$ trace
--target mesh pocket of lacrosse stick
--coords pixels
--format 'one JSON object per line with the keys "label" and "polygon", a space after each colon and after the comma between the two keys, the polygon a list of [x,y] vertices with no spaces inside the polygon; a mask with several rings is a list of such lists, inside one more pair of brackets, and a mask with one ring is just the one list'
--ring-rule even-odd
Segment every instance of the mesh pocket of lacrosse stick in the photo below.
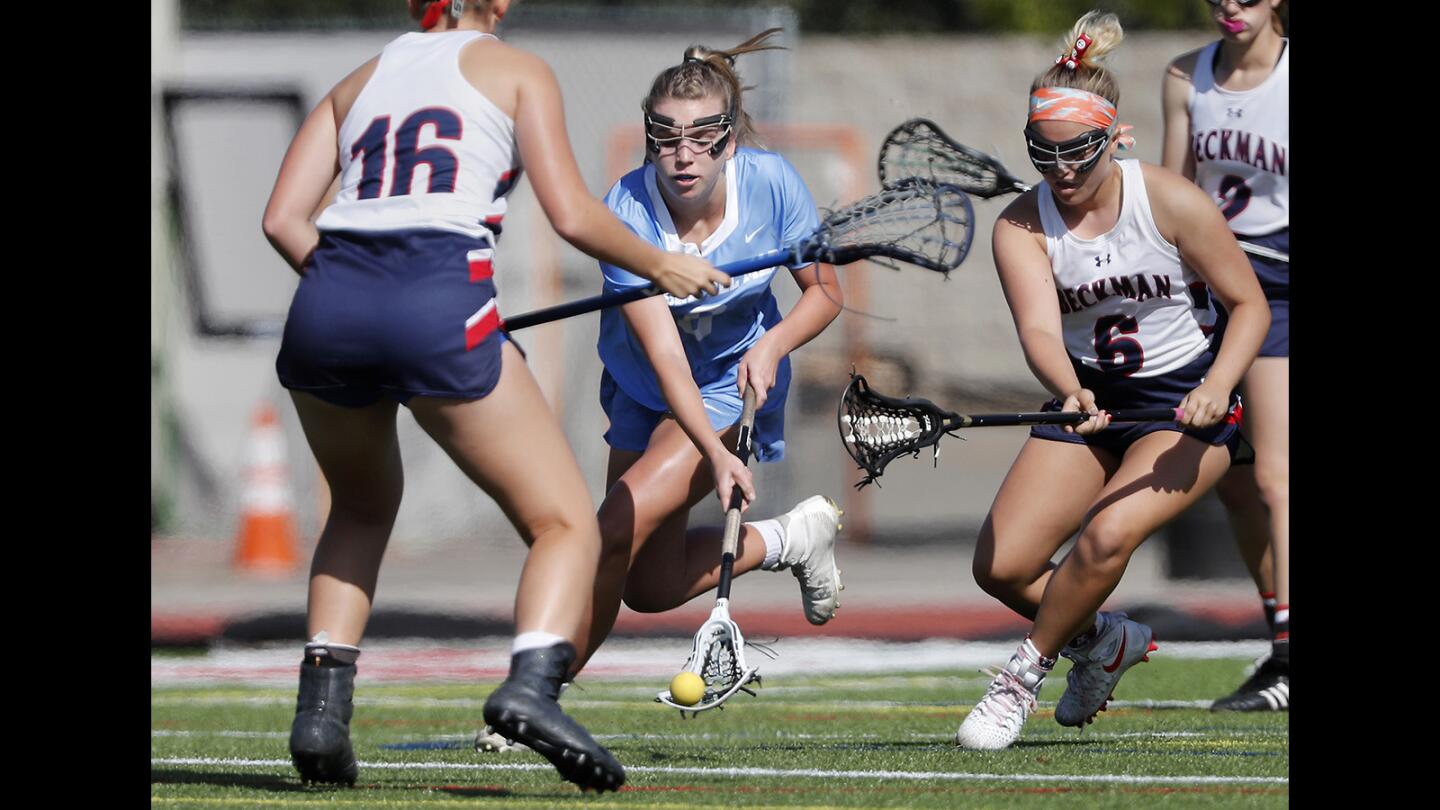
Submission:
{"label": "mesh pocket of lacrosse stick", "polygon": [[954,185],[977,197],[990,198],[1005,194],[1028,191],[1031,186],[1011,175],[996,158],[954,141],[931,120],[916,117],[903,123],[889,133],[882,145],[878,160],[878,173],[882,186],[888,187],[904,178],[916,176],[930,179],[935,182]]}
{"label": "mesh pocket of lacrosse stick", "polygon": [[[696,713],[714,708],[723,708],[723,703],[742,690],[754,697],[756,693],[747,686],[752,683],[757,687],[762,685],[757,666],[748,666],[745,657],[746,642],[739,628],[729,615],[728,600],[719,599],[707,620],[695,634],[691,654],[684,669],[701,677],[705,684],[705,691],[701,699],[693,705],[684,705],[674,701],[669,689],[658,692],[655,701],[679,710],[684,717],[685,712]],[[773,659],[774,653],[764,646],[749,641],[750,645]]]}
{"label": "mesh pocket of lacrosse stick", "polygon": [[975,220],[970,198],[958,187],[911,176],[841,211],[829,213],[816,233],[803,242],[798,251],[801,256],[839,265],[862,259],[896,269],[895,261],[904,262],[946,274],[958,267],[968,254],[973,240]]}
{"label": "mesh pocket of lacrosse stick", "polygon": [[945,435],[957,435],[945,430],[945,412],[927,400],[915,398],[902,400],[875,393],[869,387],[864,376],[852,371],[851,380],[842,395],[837,414],[837,424],[846,450],[852,458],[867,474],[856,486],[857,490],[871,483],[876,483],[884,468],[891,460],[902,455],[917,455],[923,447],[934,446],[938,457],[938,442]]}

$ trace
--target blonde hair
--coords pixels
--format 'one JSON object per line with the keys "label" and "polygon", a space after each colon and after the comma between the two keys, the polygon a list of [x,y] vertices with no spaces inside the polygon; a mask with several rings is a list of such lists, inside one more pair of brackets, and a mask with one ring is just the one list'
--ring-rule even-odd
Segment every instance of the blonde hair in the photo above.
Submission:
{"label": "blonde hair", "polygon": [[[1061,54],[1065,57],[1037,77],[1032,83],[1031,92],[1044,87],[1076,88],[1100,95],[1118,107],[1121,92],[1114,75],[1101,63],[1104,57],[1118,47],[1125,35],[1117,15],[1107,12],[1089,11],[1078,20],[1061,44]],[[1078,64],[1072,69],[1065,64],[1082,33],[1092,40],[1076,60]]]}
{"label": "blonde hair", "polygon": [[717,95],[721,98],[726,112],[734,115],[737,144],[757,144],[753,122],[741,103],[743,92],[754,88],[742,86],[739,76],[734,67],[735,58],[742,54],[763,50],[786,49],[780,45],[765,44],[766,40],[784,29],[777,27],[768,29],[727,50],[715,50],[702,45],[693,45],[686,49],[682,63],[662,71],[654,80],[647,96],[642,103],[642,109],[648,115],[659,101],[669,98],[691,100]]}

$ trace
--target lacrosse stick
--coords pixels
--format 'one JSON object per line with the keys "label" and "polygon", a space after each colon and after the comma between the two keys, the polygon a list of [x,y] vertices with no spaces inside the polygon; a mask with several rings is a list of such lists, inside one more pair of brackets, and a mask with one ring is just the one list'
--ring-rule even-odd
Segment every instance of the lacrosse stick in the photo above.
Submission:
{"label": "lacrosse stick", "polygon": [[[973,211],[969,199],[959,187],[913,178],[827,215],[816,230],[796,243],[716,268],[734,277],[779,266],[793,268],[813,261],[841,265],[864,259],[891,259],[912,264],[947,275],[962,262],[969,250],[973,236]],[[586,298],[502,319],[500,329],[512,331],[646,298],[662,292],[652,285],[644,287]]]}
{"label": "lacrosse stick", "polygon": [[[1039,412],[973,415],[961,415],[941,409],[928,400],[919,398],[892,398],[872,391],[863,376],[852,371],[851,379],[842,396],[838,410],[837,423],[845,448],[855,462],[868,475],[856,485],[857,490],[877,480],[890,461],[901,455],[918,456],[920,449],[933,446],[938,464],[938,441],[958,429],[976,427],[1052,424],[1080,424],[1090,417],[1084,412]],[[1184,416],[1180,408],[1155,408],[1115,411],[1110,414],[1112,423],[1176,421]]]}
{"label": "lacrosse stick", "polygon": [[986,199],[1009,193],[1020,193],[1030,190],[1031,186],[1014,177],[997,159],[954,141],[933,122],[922,118],[915,118],[902,123],[888,134],[881,147],[878,162],[879,179],[884,188],[912,176],[930,179],[934,182],[954,185],[973,195]]}
{"label": "lacrosse stick", "polygon": [[[684,705],[674,701],[669,689],[657,693],[656,701],[681,711],[695,713],[718,707],[739,691],[755,695],[746,685],[752,682],[758,687],[761,683],[758,668],[747,665],[744,654],[745,638],[730,616],[728,608],[733,567],[741,526],[742,491],[737,485],[732,491],[725,518],[721,562],[716,602],[709,617],[695,635],[690,656],[683,671],[694,673],[706,683],[703,697],[693,705]],[[756,399],[754,391],[747,383],[735,454],[746,464],[752,451],[752,432]]]}

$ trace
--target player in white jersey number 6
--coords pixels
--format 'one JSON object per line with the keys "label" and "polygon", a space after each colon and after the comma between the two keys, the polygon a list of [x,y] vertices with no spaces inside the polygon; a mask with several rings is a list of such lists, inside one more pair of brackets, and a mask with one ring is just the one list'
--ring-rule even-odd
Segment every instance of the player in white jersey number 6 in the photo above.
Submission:
{"label": "player in white jersey number 6", "polygon": [[[677,296],[716,291],[730,279],[699,258],[667,253],[637,238],[585,189],[567,139],[560,88],[543,60],[496,40],[493,33],[511,0],[409,0],[410,12],[428,31],[404,34],[337,84],[306,119],[286,155],[264,216],[265,235],[302,277],[289,311],[277,367],[330,489],[331,507],[311,566],[306,643],[290,743],[291,759],[305,781],[354,784],[359,772],[349,734],[357,662],[383,556],[401,499],[403,477],[394,421],[400,403],[470,478],[501,506],[530,550],[518,589],[510,674],[485,703],[484,719],[545,755],[564,777],[586,789],[618,789],[625,777],[622,766],[555,702],[573,658],[596,573],[602,543],[589,490],[564,436],[516,347],[498,327],[492,259],[508,194],[525,168],[547,217],[562,236],[588,254],[631,270]],[[318,212],[333,182],[334,202]]]}
{"label": "player in white jersey number 6", "polygon": [[1243,380],[1246,434],[1255,446],[1254,465],[1236,465],[1216,487],[1227,510],[1241,554],[1259,590],[1272,638],[1271,654],[1236,691],[1212,704],[1215,711],[1276,711],[1289,709],[1289,543],[1288,455],[1289,417],[1289,249],[1288,226],[1289,43],[1280,16],[1285,0],[1209,0],[1221,39],[1177,58],[1168,66],[1163,87],[1165,134],[1162,164],[1193,179],[1220,207],[1230,227],[1241,242],[1269,303],[1273,319],[1259,355]]}
{"label": "player in white jersey number 6", "polygon": [[[1062,654],[1074,663],[1054,717],[1063,726],[1084,726],[1104,707],[1122,674],[1154,649],[1151,629],[1120,614],[1096,613],[1120,581],[1131,555],[1141,542],[1204,494],[1228,469],[1237,438],[1234,389],[1255,356],[1270,318],[1262,292],[1218,210],[1203,192],[1173,171],[1114,156],[1130,140],[1118,119],[1119,86],[1099,60],[1124,37],[1116,15],[1089,12],[1074,25],[1055,64],[1033,82],[1025,138],[1030,157],[1045,181],[1010,204],[994,226],[993,245],[998,272],[1028,364],[1041,384],[1056,396],[1045,408],[1094,414],[1078,427],[1035,427],[1008,473],[981,530],[972,569],[982,588],[1035,625],[956,732],[957,745],[974,749],[1004,749],[1018,738],[1047,674]],[[1183,408],[1179,422],[1112,425],[1106,409]],[[1216,346],[1208,333],[1215,320],[1207,289],[1222,301],[1232,317],[1223,344]],[[1057,566],[1051,557],[1078,530],[1076,546]]]}

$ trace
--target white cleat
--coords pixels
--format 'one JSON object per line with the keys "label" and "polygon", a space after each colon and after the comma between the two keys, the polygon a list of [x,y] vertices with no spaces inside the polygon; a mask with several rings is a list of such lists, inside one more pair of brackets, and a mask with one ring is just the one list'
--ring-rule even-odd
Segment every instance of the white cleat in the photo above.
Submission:
{"label": "white cleat", "polygon": [[[534,750],[522,743],[510,740],[494,730],[488,723],[478,732],[474,741],[475,751],[482,753],[496,753],[529,752]],[[564,681],[559,688],[561,696],[571,685],[573,681]]]}
{"label": "white cleat", "polygon": [[803,501],[788,512],[776,518],[785,531],[777,570],[789,568],[799,582],[806,619],[813,625],[823,625],[833,617],[838,607],[838,593],[843,587],[835,557],[835,539],[841,528],[840,517],[843,513],[830,498],[817,495]]}
{"label": "white cleat", "polygon": [[1060,654],[1072,660],[1073,665],[1067,676],[1067,686],[1056,707],[1055,720],[1062,726],[1080,727],[1093,722],[1097,714],[1105,709],[1121,676],[1131,667],[1140,662],[1148,662],[1150,653],[1157,649],[1151,628],[1129,619],[1125,613],[1105,613],[1100,614],[1104,626],[1093,642],[1079,650],[1066,647]]}
{"label": "white cleat", "polygon": [[1028,715],[1036,709],[1039,690],[1049,670],[1041,669],[1025,652],[1028,639],[1000,672],[986,672],[995,676],[985,694],[960,725],[955,736],[956,746],[973,750],[1002,750],[1013,744],[1019,737]]}
{"label": "white cleat", "polygon": [[476,736],[474,744],[476,752],[489,753],[506,753],[532,750],[522,743],[512,741],[495,731],[487,724]]}

